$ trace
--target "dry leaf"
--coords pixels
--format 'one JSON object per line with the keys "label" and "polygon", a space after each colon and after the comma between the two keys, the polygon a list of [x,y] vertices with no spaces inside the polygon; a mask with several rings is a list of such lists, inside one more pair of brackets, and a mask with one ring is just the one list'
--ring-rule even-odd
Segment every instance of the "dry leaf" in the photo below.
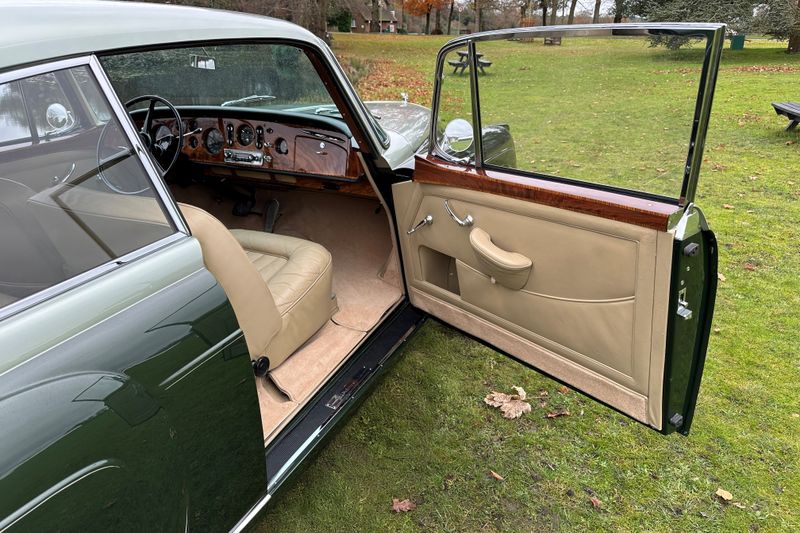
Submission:
{"label": "dry leaf", "polygon": [[733,497],[731,493],[721,488],[718,488],[715,493],[715,495],[725,502],[730,502],[733,498]]}
{"label": "dry leaf", "polygon": [[520,387],[514,386],[513,389],[518,393],[511,395],[494,391],[484,398],[484,402],[488,405],[499,408],[505,418],[512,419],[520,417],[523,414],[531,411],[531,405],[525,401],[527,397],[525,390]]}
{"label": "dry leaf", "polygon": [[734,209],[734,206],[730,204],[723,204],[723,209],[727,209],[731,210]]}
{"label": "dry leaf", "polygon": [[754,271],[758,268],[753,264],[748,262],[744,264],[744,268],[749,271]]}
{"label": "dry leaf", "polygon": [[568,393],[570,389],[564,385],[562,385],[556,390],[561,394],[566,394]]}
{"label": "dry leaf", "polygon": [[406,499],[400,500],[396,498],[392,498],[392,503],[391,510],[396,513],[404,512],[408,512],[415,509],[416,505],[412,500]]}
{"label": "dry leaf", "polygon": [[565,409],[557,411],[547,413],[546,418],[555,418],[563,416],[570,416],[570,412]]}
{"label": "dry leaf", "polygon": [[732,505],[740,509],[744,509],[747,507],[743,504],[738,502],[732,502]]}
{"label": "dry leaf", "polygon": [[596,496],[592,496],[590,499],[590,501],[592,505],[594,508],[598,508],[601,506],[601,502]]}
{"label": "dry leaf", "polygon": [[503,477],[494,471],[490,469],[489,473],[491,477],[498,481],[504,481],[504,477]]}
{"label": "dry leaf", "polygon": [[724,274],[720,273],[718,273],[718,280],[724,282],[726,281],[726,276]]}

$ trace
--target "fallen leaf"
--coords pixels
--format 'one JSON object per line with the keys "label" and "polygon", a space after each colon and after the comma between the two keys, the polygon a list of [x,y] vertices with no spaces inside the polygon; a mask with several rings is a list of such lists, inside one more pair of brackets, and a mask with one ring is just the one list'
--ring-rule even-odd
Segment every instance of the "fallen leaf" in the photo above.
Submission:
{"label": "fallen leaf", "polygon": [[594,508],[598,508],[601,507],[601,502],[596,496],[592,496],[590,499],[590,501],[592,505]]}
{"label": "fallen leaf", "polygon": [[754,271],[758,268],[753,264],[748,262],[743,265],[746,270],[750,271]]}
{"label": "fallen leaf", "polygon": [[732,505],[740,509],[745,509],[746,507],[745,505],[739,502],[732,502]]}
{"label": "fallen leaf", "polygon": [[758,176],[749,176],[749,180],[752,181],[754,181],[758,179]]}
{"label": "fallen leaf", "polygon": [[491,477],[498,481],[504,481],[504,477],[503,477],[494,471],[490,469],[489,473]]}
{"label": "fallen leaf", "polygon": [[726,276],[724,274],[720,273],[718,273],[718,280],[724,282],[726,281]]}
{"label": "fallen leaf", "polygon": [[730,210],[734,209],[734,206],[730,204],[723,204],[722,208]]}
{"label": "fallen leaf", "polygon": [[796,144],[796,141],[791,140],[784,143],[787,145],[791,145]]}
{"label": "fallen leaf", "polygon": [[562,385],[556,390],[561,394],[566,394],[568,393],[570,389],[564,385]]}
{"label": "fallen leaf", "polygon": [[800,418],[800,413],[792,413],[792,418]]}
{"label": "fallen leaf", "polygon": [[499,408],[505,418],[512,419],[520,417],[523,414],[531,411],[531,405],[526,401],[527,395],[524,389],[520,387],[514,386],[513,388],[518,394],[507,394],[493,391],[484,398],[484,402],[493,407]]}
{"label": "fallen leaf", "polygon": [[404,512],[408,512],[415,509],[417,507],[415,503],[411,500],[407,499],[400,500],[396,498],[392,498],[392,503],[391,510],[396,513]]}
{"label": "fallen leaf", "polygon": [[722,489],[723,488],[718,488],[715,493],[715,495],[725,502],[730,502],[733,498],[732,494],[726,490]]}
{"label": "fallen leaf", "polygon": [[555,418],[563,416],[570,416],[570,412],[568,410],[565,409],[561,410],[547,413],[546,418]]}

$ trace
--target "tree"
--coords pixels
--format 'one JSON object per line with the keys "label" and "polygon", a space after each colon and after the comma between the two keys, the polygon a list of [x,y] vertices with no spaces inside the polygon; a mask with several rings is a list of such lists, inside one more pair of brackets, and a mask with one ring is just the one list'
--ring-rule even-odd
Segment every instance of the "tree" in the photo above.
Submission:
{"label": "tree", "polygon": [[370,33],[381,33],[380,12],[380,0],[372,0],[371,8]]}
{"label": "tree", "polygon": [[[406,0],[406,8],[409,13],[416,16],[425,16],[426,20],[425,27],[425,34],[430,34],[430,22],[431,14],[435,8],[437,11],[447,5],[447,0]],[[439,25],[437,19],[437,28]]]}
{"label": "tree", "polygon": [[568,24],[572,24],[574,23],[575,11],[577,3],[578,0],[571,0],[570,8],[568,18]]}
{"label": "tree", "polygon": [[595,24],[599,23],[600,11],[602,0],[595,0],[595,4],[592,23]]}
{"label": "tree", "polygon": [[447,35],[451,35],[451,24],[453,19],[453,15],[455,0],[451,0],[450,3],[447,28]]}
{"label": "tree", "polygon": [[787,53],[800,53],[800,0],[765,0],[765,2],[757,7],[752,28],[755,31],[767,34],[776,39],[788,39]]}
{"label": "tree", "polygon": [[[631,14],[642,16],[651,21],[712,22],[719,22],[727,24],[729,31],[736,33],[742,33],[751,27],[754,7],[758,0],[728,0],[711,2],[707,0],[637,0],[629,5]],[[675,50],[688,43],[689,39],[683,37],[667,36],[657,36],[650,39],[654,46],[662,45]]]}

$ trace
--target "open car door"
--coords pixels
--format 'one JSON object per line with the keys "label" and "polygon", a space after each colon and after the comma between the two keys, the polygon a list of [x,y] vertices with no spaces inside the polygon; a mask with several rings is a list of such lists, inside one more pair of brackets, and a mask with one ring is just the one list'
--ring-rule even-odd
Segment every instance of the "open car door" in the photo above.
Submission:
{"label": "open car door", "polygon": [[[625,24],[527,28],[470,35],[449,42],[438,55],[429,151],[418,155],[412,180],[392,186],[405,273],[412,305],[663,433],[689,431],[700,382],[714,306],[717,276],[716,240],[694,200],[725,27],[711,24]],[[677,54],[649,43],[674,39],[689,41],[688,49]]]}

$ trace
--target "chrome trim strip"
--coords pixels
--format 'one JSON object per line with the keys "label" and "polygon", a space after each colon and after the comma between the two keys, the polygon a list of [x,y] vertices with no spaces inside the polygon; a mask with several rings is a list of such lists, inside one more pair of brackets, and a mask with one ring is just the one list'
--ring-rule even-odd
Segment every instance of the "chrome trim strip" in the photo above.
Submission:
{"label": "chrome trim strip", "polygon": [[12,513],[0,522],[0,531],[5,531],[20,520],[58,494],[76,483],[89,476],[100,471],[111,468],[122,468],[116,461],[104,459],[86,466],[66,477],[34,498]]}
{"label": "chrome trim strip", "polygon": [[209,348],[159,383],[159,387],[163,387],[166,391],[177,384],[208,361],[212,359],[214,355],[223,349],[235,339],[242,336],[242,329],[237,329]]}
{"label": "chrome trim strip", "polygon": [[230,531],[232,533],[241,533],[260,512],[272,497],[271,494],[266,494],[251,509]]}
{"label": "chrome trim strip", "polygon": [[470,40],[468,46],[468,60],[470,64],[470,73],[469,75],[472,111],[474,162],[475,168],[481,168],[483,164],[482,137],[482,126],[480,112],[479,87],[478,78],[478,58],[476,49],[475,40]]}
{"label": "chrome trim strip", "polygon": [[177,232],[129,253],[60,282],[10,304],[0,308],[0,321],[88,282],[95,279],[124,265],[187,238],[183,233]]}
{"label": "chrome trim strip", "polygon": [[78,57],[40,64],[32,66],[0,73],[0,84],[7,83],[13,81],[51,72],[90,64],[92,56],[87,55]]}

